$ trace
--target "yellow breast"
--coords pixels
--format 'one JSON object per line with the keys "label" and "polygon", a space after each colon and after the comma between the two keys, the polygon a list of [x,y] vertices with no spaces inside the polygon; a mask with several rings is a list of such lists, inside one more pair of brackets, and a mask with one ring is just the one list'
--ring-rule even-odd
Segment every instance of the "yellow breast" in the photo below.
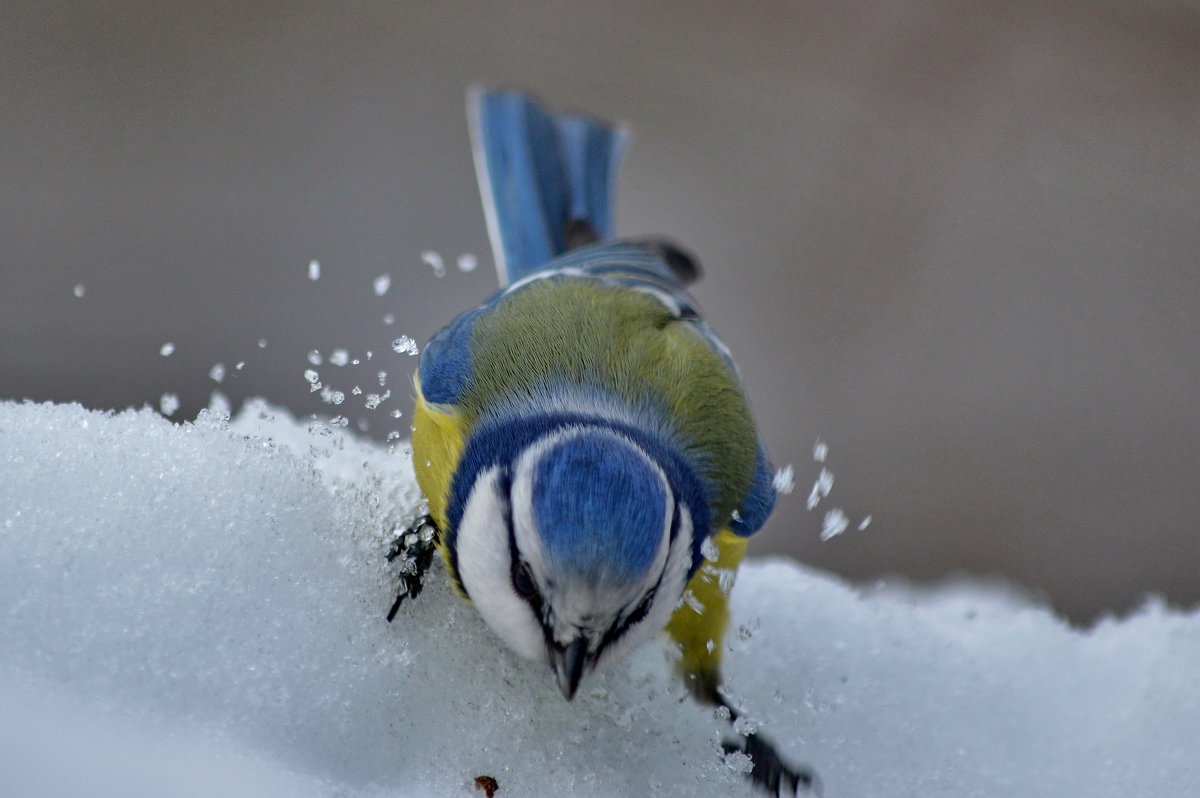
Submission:
{"label": "yellow breast", "polygon": [[[460,413],[452,406],[430,404],[421,393],[419,375],[414,378],[416,398],[413,416],[412,448],[414,469],[418,483],[429,505],[429,513],[442,531],[449,530],[448,509],[451,485],[464,444],[465,426]],[[439,544],[444,562],[451,566],[443,535]]]}

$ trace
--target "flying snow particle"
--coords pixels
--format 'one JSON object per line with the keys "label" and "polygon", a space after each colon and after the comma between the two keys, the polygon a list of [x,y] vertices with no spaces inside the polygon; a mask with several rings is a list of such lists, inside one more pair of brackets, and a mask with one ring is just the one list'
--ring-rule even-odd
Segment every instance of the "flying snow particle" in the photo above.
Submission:
{"label": "flying snow particle", "polygon": [[364,404],[364,407],[369,410],[374,410],[383,402],[390,398],[392,392],[388,391],[383,394],[367,394]]}
{"label": "flying snow particle", "polygon": [[323,361],[322,357],[318,350],[310,350],[307,354],[307,361],[313,365],[321,365]]}
{"label": "flying snow particle", "polygon": [[703,615],[705,611],[705,605],[690,589],[686,589],[681,598],[678,606],[686,605],[698,614]]}
{"label": "flying snow particle", "polygon": [[391,278],[389,274],[384,274],[377,277],[373,280],[373,285],[374,293],[378,296],[384,296],[389,290],[391,283]]}
{"label": "flying snow particle", "polygon": [[164,357],[170,356],[175,350],[175,344],[171,342],[167,342],[162,345],[160,349],[160,355]]}
{"label": "flying snow particle", "polygon": [[332,404],[337,405],[342,404],[345,399],[345,394],[341,391],[332,391],[330,394],[330,400]]}
{"label": "flying snow particle", "polygon": [[810,510],[814,509],[824,497],[828,496],[832,488],[834,477],[832,472],[823,467],[814,483],[811,491],[807,500],[807,509]]}
{"label": "flying snow particle", "polygon": [[178,410],[180,403],[178,396],[172,393],[164,393],[160,399],[160,410],[163,415],[169,417],[173,415]]}
{"label": "flying snow particle", "polygon": [[386,313],[383,318],[384,325],[390,325],[394,324],[395,319],[394,314],[390,313]]}
{"label": "flying snow particle", "polygon": [[380,387],[384,387],[386,383],[387,373],[386,371],[380,371],[377,376]]}
{"label": "flying snow particle", "polygon": [[864,517],[860,523],[857,527],[859,531],[865,530],[870,524],[873,517],[869,515]]}
{"label": "flying snow particle", "polygon": [[421,257],[424,262],[432,268],[436,277],[441,278],[445,276],[446,272],[444,261],[440,253],[432,250],[427,250],[422,253]]}
{"label": "flying snow particle", "polygon": [[393,350],[398,353],[407,354],[411,356],[417,355],[419,350],[414,339],[405,335],[394,340],[392,344]]}
{"label": "flying snow particle", "polygon": [[824,463],[828,455],[828,445],[819,439],[815,443],[812,452],[813,459],[817,462]]}
{"label": "flying snow particle", "polygon": [[311,384],[315,384],[318,382],[319,376],[318,372],[312,369],[306,369],[304,372],[304,376],[306,380]]}
{"label": "flying snow particle", "polygon": [[209,405],[207,409],[207,413],[216,418],[228,421],[231,416],[231,405],[229,399],[225,395],[218,391],[214,391],[210,397]]}
{"label": "flying snow particle", "polygon": [[83,298],[85,294],[85,286],[82,284],[76,284],[73,290],[74,296],[78,298]]}
{"label": "flying snow particle", "polygon": [[259,348],[265,349],[268,345],[267,340],[264,338],[258,340],[257,344]]}
{"label": "flying snow particle", "polygon": [[337,366],[345,366],[349,361],[349,356],[347,350],[343,349],[335,349],[329,357],[330,364]]}
{"label": "flying snow particle", "polygon": [[240,370],[244,369],[245,365],[245,361],[238,361],[235,365],[235,369],[240,371]]}
{"label": "flying snow particle", "polygon": [[456,264],[459,270],[466,273],[474,271],[478,264],[476,256],[469,253],[464,253],[457,258]]}
{"label": "flying snow particle", "polygon": [[776,471],[773,480],[773,485],[777,493],[784,494],[790,494],[794,489],[794,470],[792,464],[788,464]]}
{"label": "flying snow particle", "polygon": [[752,772],[754,763],[752,758],[740,751],[732,751],[724,754],[723,763],[728,769],[735,773],[742,774],[748,774]]}
{"label": "flying snow particle", "polygon": [[210,370],[208,376],[214,381],[218,383],[223,381],[226,371],[225,367],[223,363],[216,363]]}
{"label": "flying snow particle", "polygon": [[320,263],[316,260],[311,260],[308,266],[308,278],[313,281],[319,280],[321,273],[321,268]]}
{"label": "flying snow particle", "polygon": [[829,511],[825,514],[823,525],[820,535],[821,541],[827,541],[845,531],[849,525],[849,521],[845,513],[840,508],[836,508]]}

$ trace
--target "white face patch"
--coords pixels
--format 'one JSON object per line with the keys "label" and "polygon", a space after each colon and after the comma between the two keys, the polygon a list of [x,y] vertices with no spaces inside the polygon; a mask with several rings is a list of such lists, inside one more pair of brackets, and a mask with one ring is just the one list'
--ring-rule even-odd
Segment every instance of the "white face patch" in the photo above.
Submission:
{"label": "white face patch", "polygon": [[497,636],[518,654],[532,660],[548,663],[545,640],[541,625],[528,602],[515,593],[512,582],[512,566],[508,532],[505,521],[508,497],[500,495],[500,471],[497,466],[478,475],[468,498],[457,529],[456,548],[459,576],[477,611]]}
{"label": "white face patch", "polygon": [[[511,518],[513,540],[520,559],[529,568],[556,643],[565,646],[582,635],[589,640],[589,648],[595,657],[589,668],[606,666],[661,631],[670,619],[686,584],[692,560],[693,520],[685,505],[677,505],[665,473],[650,456],[638,448],[635,456],[643,456],[664,487],[663,526],[659,543],[645,577],[629,584],[607,584],[604,588],[575,574],[555,571],[544,550],[533,507],[534,474],[540,458],[561,443],[581,434],[610,434],[627,444],[637,445],[621,433],[585,424],[555,431],[530,445],[513,464],[510,496],[500,493],[506,483],[498,465],[478,475],[469,495],[457,529],[456,548],[459,577],[481,617],[505,644],[525,658],[550,665],[546,634],[531,603],[514,589],[512,552],[506,518]],[[637,613],[650,591],[655,591],[641,618],[626,626],[617,637],[612,634]],[[678,512],[677,533],[673,541],[669,537]]]}

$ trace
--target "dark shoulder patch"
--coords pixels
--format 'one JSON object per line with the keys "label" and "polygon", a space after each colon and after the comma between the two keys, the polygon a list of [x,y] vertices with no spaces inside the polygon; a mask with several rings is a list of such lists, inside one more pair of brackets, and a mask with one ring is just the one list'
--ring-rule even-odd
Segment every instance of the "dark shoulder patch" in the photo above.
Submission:
{"label": "dark shoulder patch", "polygon": [[689,285],[698,281],[702,275],[700,263],[694,254],[668,239],[662,238],[648,238],[629,242],[656,256],[669,267],[672,272],[683,285]]}

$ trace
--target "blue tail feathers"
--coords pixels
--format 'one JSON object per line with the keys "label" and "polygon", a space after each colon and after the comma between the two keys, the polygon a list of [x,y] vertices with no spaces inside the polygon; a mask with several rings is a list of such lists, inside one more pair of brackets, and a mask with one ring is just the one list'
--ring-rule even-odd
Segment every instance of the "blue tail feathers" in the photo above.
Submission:
{"label": "blue tail feathers", "polygon": [[587,117],[549,114],[530,96],[518,92],[475,89],[470,93],[468,102],[475,162],[490,236],[502,285],[521,279],[572,247],[569,224],[580,219],[602,241],[612,238],[612,210],[616,170],[628,135],[624,130]]}

